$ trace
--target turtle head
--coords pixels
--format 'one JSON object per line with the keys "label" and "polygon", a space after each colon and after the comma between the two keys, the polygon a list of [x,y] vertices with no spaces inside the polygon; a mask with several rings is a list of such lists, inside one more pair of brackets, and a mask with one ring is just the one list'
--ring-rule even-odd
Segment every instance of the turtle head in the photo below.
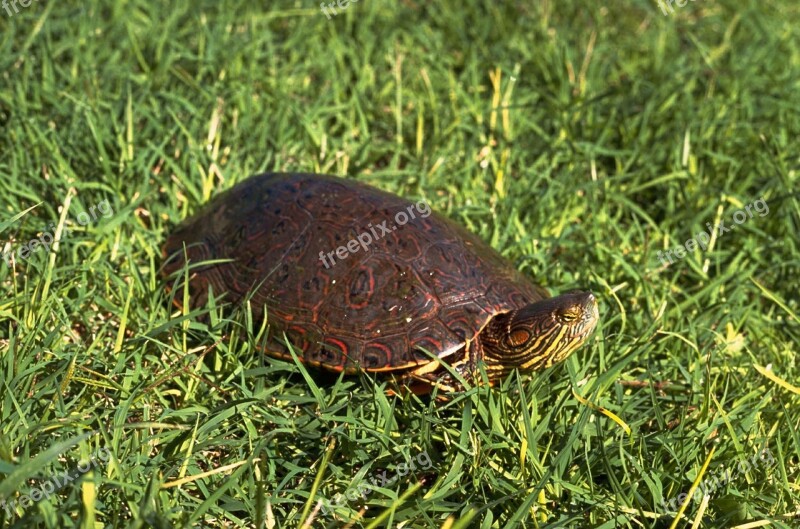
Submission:
{"label": "turtle head", "polygon": [[513,311],[496,315],[481,331],[478,337],[487,371],[492,379],[496,379],[515,368],[523,370],[535,370],[547,368],[565,359],[584,342],[594,329],[598,320],[598,311],[596,299],[591,292],[572,292],[536,302]]}

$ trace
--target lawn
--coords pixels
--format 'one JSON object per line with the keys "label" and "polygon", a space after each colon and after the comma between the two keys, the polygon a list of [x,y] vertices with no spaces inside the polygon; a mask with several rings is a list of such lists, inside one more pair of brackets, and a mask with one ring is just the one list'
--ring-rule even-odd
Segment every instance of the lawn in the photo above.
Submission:
{"label": "lawn", "polygon": [[[790,0],[704,0],[658,5],[656,1],[360,1],[322,10],[316,2],[166,1],[8,1],[0,11],[0,528],[374,528],[800,528],[800,295],[800,5]],[[215,301],[193,311],[174,308],[159,273],[162,243],[170,230],[207,200],[253,174],[271,171],[327,173],[346,176],[427,204],[478,234],[547,291],[592,290],[600,303],[600,322],[590,340],[564,363],[537,374],[513,373],[495,388],[475,387],[444,400],[388,394],[381,376],[331,376],[258,353],[266,328],[243,311]]]}

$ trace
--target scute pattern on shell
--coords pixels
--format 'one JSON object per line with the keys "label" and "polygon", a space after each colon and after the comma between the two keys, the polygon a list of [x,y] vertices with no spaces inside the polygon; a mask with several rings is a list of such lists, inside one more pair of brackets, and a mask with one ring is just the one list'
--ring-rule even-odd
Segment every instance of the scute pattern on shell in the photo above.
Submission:
{"label": "scute pattern on shell", "polygon": [[253,288],[251,303],[257,317],[266,305],[272,333],[277,339],[268,352],[280,356],[288,354],[279,337],[284,330],[294,346],[301,350],[303,361],[335,370],[376,370],[401,369],[431,361],[421,348],[442,356],[453,352],[468,339],[472,339],[495,313],[510,311],[546,297],[547,292],[530,282],[481,239],[436,212],[423,219],[415,207],[416,218],[373,241],[365,252],[362,247],[327,269],[318,256],[322,250],[326,255],[384,220],[394,226],[396,214],[415,203],[352,180],[316,174],[268,174],[253,176],[214,199],[176,229],[163,246],[167,260],[163,269],[165,277],[184,266],[184,243],[191,265],[208,259],[228,259],[232,261],[190,269],[191,306],[203,305],[210,284],[216,294],[227,293],[225,301],[238,302]]}

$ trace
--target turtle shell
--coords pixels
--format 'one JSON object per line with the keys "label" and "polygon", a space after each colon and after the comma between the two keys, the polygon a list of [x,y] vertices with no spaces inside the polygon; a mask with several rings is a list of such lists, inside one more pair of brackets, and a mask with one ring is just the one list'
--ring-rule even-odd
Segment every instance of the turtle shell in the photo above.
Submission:
{"label": "turtle shell", "polygon": [[190,296],[192,308],[205,304],[210,286],[215,294],[225,293],[227,301],[238,302],[249,294],[253,313],[260,317],[265,307],[273,340],[266,352],[274,356],[289,356],[281,336],[284,331],[303,362],[339,371],[386,371],[412,368],[430,362],[428,352],[445,358],[458,352],[495,314],[513,310],[548,296],[481,239],[450,220],[431,211],[425,202],[416,203],[352,180],[318,174],[265,174],[252,177],[218,196],[175,229],[162,248],[166,261],[161,270],[165,277],[184,267],[187,256],[190,264]]}

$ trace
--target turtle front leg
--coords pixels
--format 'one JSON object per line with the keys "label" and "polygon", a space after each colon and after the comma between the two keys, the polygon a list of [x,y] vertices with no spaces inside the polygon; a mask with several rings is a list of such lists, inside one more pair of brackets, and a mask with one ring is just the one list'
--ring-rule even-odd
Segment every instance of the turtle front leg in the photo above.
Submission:
{"label": "turtle front leg", "polygon": [[[418,395],[431,393],[435,388],[439,388],[439,393],[453,393],[463,391],[464,387],[458,379],[438,360],[434,360],[406,373],[395,379],[399,385]],[[467,355],[450,365],[452,369],[467,381],[475,380],[475,374]]]}
{"label": "turtle front leg", "polygon": [[398,384],[405,388],[412,393],[418,395],[426,395],[432,393],[434,388],[438,388],[440,394],[445,393],[453,393],[463,390],[463,386],[456,381],[451,381],[452,377],[441,377],[437,379],[425,376],[418,376],[410,373],[397,380]]}

